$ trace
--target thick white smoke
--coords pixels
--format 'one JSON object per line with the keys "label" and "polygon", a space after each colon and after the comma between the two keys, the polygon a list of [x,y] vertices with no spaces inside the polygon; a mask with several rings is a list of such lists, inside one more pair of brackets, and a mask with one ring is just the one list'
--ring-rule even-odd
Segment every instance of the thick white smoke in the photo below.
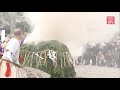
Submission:
{"label": "thick white smoke", "polygon": [[[31,42],[33,41],[37,43],[37,42],[47,40],[57,40],[67,45],[69,48],[73,56],[78,56],[80,53],[80,48],[84,43],[92,41],[98,42],[102,42],[108,40],[112,37],[115,32],[119,30],[119,13],[115,12],[27,12],[23,14],[30,20],[30,24],[33,26],[33,30],[31,34],[26,39],[26,44],[27,42]],[[109,16],[115,16],[115,24],[113,25],[107,25],[106,21],[106,17]]]}

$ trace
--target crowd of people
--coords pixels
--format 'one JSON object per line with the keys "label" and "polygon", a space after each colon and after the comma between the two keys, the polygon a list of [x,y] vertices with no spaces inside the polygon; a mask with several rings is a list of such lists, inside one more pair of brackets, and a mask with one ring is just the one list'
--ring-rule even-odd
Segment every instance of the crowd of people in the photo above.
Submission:
{"label": "crowd of people", "polygon": [[120,38],[118,37],[111,40],[112,41],[107,41],[103,43],[98,43],[94,45],[92,45],[88,43],[85,45],[85,47],[86,51],[84,52],[82,56],[79,56],[77,61],[79,62],[76,64],[81,64],[88,65],[90,64],[100,66],[115,67],[120,68]]}

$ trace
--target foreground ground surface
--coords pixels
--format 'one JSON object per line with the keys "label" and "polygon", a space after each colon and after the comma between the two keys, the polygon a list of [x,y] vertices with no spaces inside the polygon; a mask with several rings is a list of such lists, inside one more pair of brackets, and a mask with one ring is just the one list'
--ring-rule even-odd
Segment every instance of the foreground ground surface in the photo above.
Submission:
{"label": "foreground ground surface", "polygon": [[120,68],[112,67],[107,67],[103,66],[103,67],[98,66],[86,65],[77,65],[76,67],[75,65],[76,77],[77,78],[81,78],[79,77],[88,78],[120,78]]}

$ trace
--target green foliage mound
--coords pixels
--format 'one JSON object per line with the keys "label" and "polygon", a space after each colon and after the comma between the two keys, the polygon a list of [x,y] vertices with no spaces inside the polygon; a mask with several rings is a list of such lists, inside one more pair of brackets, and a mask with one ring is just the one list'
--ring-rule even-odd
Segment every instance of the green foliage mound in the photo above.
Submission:
{"label": "green foliage mound", "polygon": [[[69,61],[73,59],[72,58],[68,48],[67,47],[67,46],[62,43],[61,43],[56,40],[51,40],[49,41],[43,41],[36,45],[34,43],[27,45],[29,44],[25,44],[22,49],[24,52],[23,51],[23,55],[25,59],[25,62],[24,60],[23,65],[32,66],[30,67],[37,68],[46,72],[50,74],[51,76],[51,78],[74,78],[76,74],[73,66],[72,62]],[[57,59],[56,60],[55,59],[56,63],[52,63],[54,62],[49,58],[48,54],[49,50],[53,50],[57,53],[56,54]],[[34,55],[33,56],[32,52],[36,53],[43,58],[45,59],[41,59]],[[25,56],[25,51],[23,50],[30,51],[31,53],[32,54],[29,54],[28,58],[26,54]],[[28,64],[28,61],[32,62]]]}

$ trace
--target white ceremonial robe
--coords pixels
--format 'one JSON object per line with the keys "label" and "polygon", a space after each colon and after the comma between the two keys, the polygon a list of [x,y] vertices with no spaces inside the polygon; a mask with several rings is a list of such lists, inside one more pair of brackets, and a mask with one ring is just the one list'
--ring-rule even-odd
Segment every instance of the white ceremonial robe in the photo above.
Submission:
{"label": "white ceremonial robe", "polygon": [[[10,50],[9,51],[12,52],[11,59],[11,61],[13,61],[17,63],[18,64],[19,64],[19,60],[20,46],[19,42],[16,38],[12,38],[8,43],[6,47],[6,50]],[[6,61],[3,61],[0,67],[0,78],[16,78],[16,71],[17,69],[15,65],[11,63],[10,62],[11,75],[8,77],[5,76],[6,68],[7,70]],[[9,58],[7,54],[8,54],[8,51],[5,51],[4,52],[2,59],[8,60],[6,59]]]}

